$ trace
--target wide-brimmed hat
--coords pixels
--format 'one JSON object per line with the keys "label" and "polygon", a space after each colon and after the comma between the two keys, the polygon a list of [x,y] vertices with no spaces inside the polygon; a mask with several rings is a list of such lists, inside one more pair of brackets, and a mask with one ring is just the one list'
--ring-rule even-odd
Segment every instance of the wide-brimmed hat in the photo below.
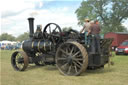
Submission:
{"label": "wide-brimmed hat", "polygon": [[85,19],[85,21],[91,21],[89,19]]}

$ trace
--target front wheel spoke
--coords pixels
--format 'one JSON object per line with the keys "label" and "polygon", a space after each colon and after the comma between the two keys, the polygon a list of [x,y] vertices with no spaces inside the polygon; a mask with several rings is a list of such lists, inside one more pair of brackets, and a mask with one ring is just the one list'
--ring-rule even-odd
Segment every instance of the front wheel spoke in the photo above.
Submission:
{"label": "front wheel spoke", "polygon": [[60,49],[60,51],[66,54],[68,54],[62,49]]}
{"label": "front wheel spoke", "polygon": [[82,54],[80,54],[74,57],[79,58],[83,57]]}
{"label": "front wheel spoke", "polygon": [[74,49],[74,47],[73,46],[71,50],[70,53],[71,54],[72,54]]}
{"label": "front wheel spoke", "polygon": [[80,51],[79,51],[72,56],[74,57],[80,53]]}
{"label": "front wheel spoke", "polygon": [[19,53],[17,56],[18,58],[22,58],[22,57]]}
{"label": "front wheel spoke", "polygon": [[81,66],[75,62],[73,60],[74,65],[78,67],[79,68],[81,68]]}
{"label": "front wheel spoke", "polygon": [[63,54],[62,57],[67,58],[67,55]]}
{"label": "front wheel spoke", "polygon": [[70,53],[71,49],[70,50],[70,46],[69,44],[66,48],[66,52],[69,53]]}
{"label": "front wheel spoke", "polygon": [[73,60],[79,61],[83,61],[83,59],[81,58],[74,58]]}
{"label": "front wheel spoke", "polygon": [[80,61],[76,60],[74,61],[76,62],[80,65],[82,66],[82,63]]}
{"label": "front wheel spoke", "polygon": [[70,48],[66,48],[68,49],[68,53],[69,52],[72,50]]}
{"label": "front wheel spoke", "polygon": [[69,63],[66,63],[60,67],[64,70],[65,68],[68,64]]}
{"label": "front wheel spoke", "polygon": [[17,57],[19,57],[20,56],[18,52]]}
{"label": "front wheel spoke", "polygon": [[19,58],[23,58],[24,57],[20,55]]}
{"label": "front wheel spoke", "polygon": [[23,67],[23,65],[21,63],[20,66],[21,70]]}
{"label": "front wheel spoke", "polygon": [[66,73],[70,74],[72,65],[70,65],[68,69],[68,72]]}
{"label": "front wheel spoke", "polygon": [[77,52],[78,49],[75,47],[74,49],[74,53]]}
{"label": "front wheel spoke", "polygon": [[77,68],[78,67],[74,66],[76,74],[78,72]]}
{"label": "front wheel spoke", "polygon": [[21,66],[19,63],[17,66],[20,70]]}
{"label": "front wheel spoke", "polygon": [[18,62],[15,62],[16,67],[18,64]]}
{"label": "front wheel spoke", "polygon": [[68,53],[68,49],[66,47],[66,53]]}
{"label": "front wheel spoke", "polygon": [[15,62],[18,62],[18,59],[16,59]]}
{"label": "front wheel spoke", "polygon": [[24,65],[24,63],[21,63],[22,68]]}

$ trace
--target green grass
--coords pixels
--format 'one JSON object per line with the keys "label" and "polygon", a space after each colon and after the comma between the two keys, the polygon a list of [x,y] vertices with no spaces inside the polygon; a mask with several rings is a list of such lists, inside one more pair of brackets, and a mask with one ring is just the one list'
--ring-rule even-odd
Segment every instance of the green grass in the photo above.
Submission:
{"label": "green grass", "polygon": [[106,64],[104,69],[92,70],[88,70],[84,72],[81,76],[64,76],[59,73],[58,69],[54,66],[50,66],[38,67],[34,65],[29,66],[24,72],[19,72],[14,70],[11,65],[10,61],[11,55],[14,51],[9,51],[5,50],[0,52],[1,56],[0,57],[0,63],[1,69],[0,74],[1,80],[0,78],[1,85],[128,85],[128,56],[115,56],[113,59],[113,60],[115,63],[115,65],[109,68]]}

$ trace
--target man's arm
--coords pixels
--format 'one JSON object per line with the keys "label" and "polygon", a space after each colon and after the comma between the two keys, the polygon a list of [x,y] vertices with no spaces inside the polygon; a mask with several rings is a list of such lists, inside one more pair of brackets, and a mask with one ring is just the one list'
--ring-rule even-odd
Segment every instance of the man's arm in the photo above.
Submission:
{"label": "man's arm", "polygon": [[91,30],[89,28],[87,35],[88,36],[91,32]]}
{"label": "man's arm", "polygon": [[99,30],[99,34],[101,31],[101,29],[99,25],[98,26]]}
{"label": "man's arm", "polygon": [[90,28],[88,30],[87,37],[90,33],[91,35],[92,26],[90,26]]}
{"label": "man's arm", "polygon": [[81,29],[80,33],[81,33],[85,30],[85,26]]}

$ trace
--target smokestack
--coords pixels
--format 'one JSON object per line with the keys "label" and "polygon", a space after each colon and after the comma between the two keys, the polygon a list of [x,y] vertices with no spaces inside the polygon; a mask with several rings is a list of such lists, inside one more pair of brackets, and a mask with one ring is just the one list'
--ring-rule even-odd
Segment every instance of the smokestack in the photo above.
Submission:
{"label": "smokestack", "polygon": [[29,34],[30,38],[32,38],[34,33],[34,18],[28,18],[29,26],[30,33]]}

